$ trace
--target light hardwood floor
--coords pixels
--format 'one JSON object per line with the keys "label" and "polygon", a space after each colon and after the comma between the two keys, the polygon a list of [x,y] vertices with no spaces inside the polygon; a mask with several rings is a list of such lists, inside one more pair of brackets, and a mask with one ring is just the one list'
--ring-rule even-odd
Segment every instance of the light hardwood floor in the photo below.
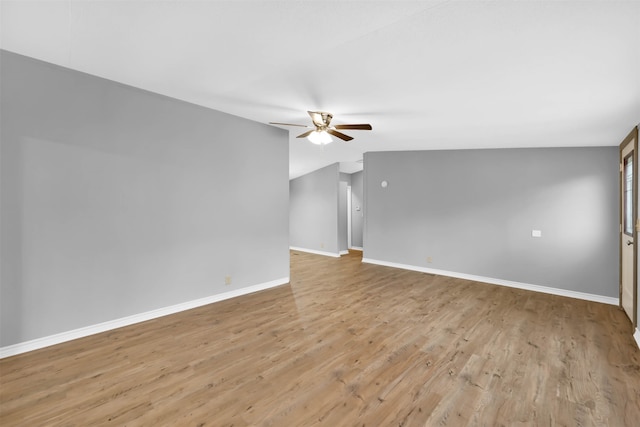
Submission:
{"label": "light hardwood floor", "polygon": [[53,425],[76,426],[110,425],[264,426],[636,426],[640,425],[640,353],[631,336],[629,322],[618,307],[361,263],[359,251],[338,259],[292,251],[291,284],[6,359],[0,361],[0,425]]}

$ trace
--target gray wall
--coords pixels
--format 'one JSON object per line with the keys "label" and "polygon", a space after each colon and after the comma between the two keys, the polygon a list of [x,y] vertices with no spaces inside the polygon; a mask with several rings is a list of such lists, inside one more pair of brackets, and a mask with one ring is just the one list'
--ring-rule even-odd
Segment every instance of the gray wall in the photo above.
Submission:
{"label": "gray wall", "polygon": [[352,200],[351,208],[352,226],[351,232],[352,238],[352,247],[363,247],[363,234],[364,212],[363,197],[364,193],[363,182],[363,172],[362,171],[351,174]]}
{"label": "gray wall", "polygon": [[[278,279],[289,276],[288,227],[288,132],[4,51],[1,55],[1,288],[1,347]],[[225,275],[232,275],[232,285],[224,286]]]}
{"label": "gray wall", "polygon": [[339,165],[336,163],[289,181],[289,220],[290,246],[319,251],[328,252],[335,254],[339,254],[338,233],[338,197]]}
{"label": "gray wall", "polygon": [[[365,153],[365,258],[520,282],[618,298],[618,147],[590,148],[510,149]],[[532,229],[542,230],[542,238],[531,238]],[[384,180],[389,181],[386,190],[379,184]]]}

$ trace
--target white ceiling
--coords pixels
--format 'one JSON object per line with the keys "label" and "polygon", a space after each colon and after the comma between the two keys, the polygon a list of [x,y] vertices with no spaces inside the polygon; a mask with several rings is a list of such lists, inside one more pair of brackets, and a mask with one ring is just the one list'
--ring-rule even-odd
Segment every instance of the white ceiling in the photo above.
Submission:
{"label": "white ceiling", "polygon": [[293,127],[290,133],[290,177],[295,177],[335,162],[343,162],[347,172],[366,151],[480,148],[617,145],[640,120],[640,1],[327,1],[126,1],[1,1],[1,48],[264,123],[272,121],[310,124],[306,110],[332,111],[335,123],[371,123],[374,131],[346,131],[355,138],[351,143],[335,142],[322,148],[295,137],[302,129]]}

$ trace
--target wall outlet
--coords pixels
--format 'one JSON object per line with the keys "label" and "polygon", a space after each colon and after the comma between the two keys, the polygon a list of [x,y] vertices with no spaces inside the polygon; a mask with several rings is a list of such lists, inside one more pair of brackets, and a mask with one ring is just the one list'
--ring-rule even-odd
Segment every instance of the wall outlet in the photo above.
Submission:
{"label": "wall outlet", "polygon": [[321,243],[320,246],[322,248],[324,248],[324,243]]}
{"label": "wall outlet", "polygon": [[432,258],[433,257],[429,256],[426,258],[426,262],[428,263],[432,263]]}
{"label": "wall outlet", "polygon": [[231,285],[232,281],[232,277],[230,275],[226,275],[228,276],[225,276],[225,285]]}

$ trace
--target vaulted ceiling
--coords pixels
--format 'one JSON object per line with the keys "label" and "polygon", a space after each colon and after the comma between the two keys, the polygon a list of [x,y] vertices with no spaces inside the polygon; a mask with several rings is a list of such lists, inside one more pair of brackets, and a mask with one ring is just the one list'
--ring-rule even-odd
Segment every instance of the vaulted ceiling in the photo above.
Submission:
{"label": "vaulted ceiling", "polygon": [[264,123],[272,121],[309,124],[308,109],[333,112],[333,123],[371,123],[374,131],[348,131],[355,139],[349,143],[337,141],[322,148],[296,137],[301,128],[290,131],[290,177],[295,177],[335,162],[343,162],[344,171],[356,170],[364,151],[615,145],[640,121],[640,1],[441,1],[156,1],[1,1],[1,48]]}

